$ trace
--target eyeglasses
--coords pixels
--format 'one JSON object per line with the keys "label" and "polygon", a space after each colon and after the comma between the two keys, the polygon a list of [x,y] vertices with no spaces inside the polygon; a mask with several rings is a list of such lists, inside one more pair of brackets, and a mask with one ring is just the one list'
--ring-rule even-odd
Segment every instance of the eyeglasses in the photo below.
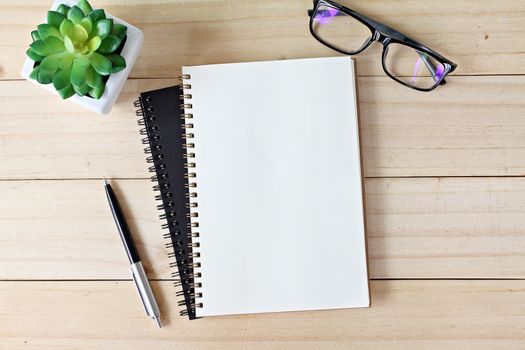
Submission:
{"label": "eyeglasses", "polygon": [[394,80],[408,87],[421,91],[431,91],[439,85],[445,84],[445,76],[456,69],[457,65],[426,46],[389,27],[355,11],[329,0],[314,0],[314,9],[307,12],[310,17],[310,30],[312,35],[323,44],[343,54],[354,55],[363,51],[376,41],[383,45],[382,64],[384,72]]}

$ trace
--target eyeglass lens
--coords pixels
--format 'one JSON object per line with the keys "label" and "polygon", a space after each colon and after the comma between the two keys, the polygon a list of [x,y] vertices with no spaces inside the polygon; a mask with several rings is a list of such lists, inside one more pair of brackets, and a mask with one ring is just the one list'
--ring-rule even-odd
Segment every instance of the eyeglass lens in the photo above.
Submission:
{"label": "eyeglass lens", "polygon": [[317,9],[313,16],[312,27],[313,31],[321,41],[328,45],[350,54],[357,52],[370,41],[372,34],[371,30],[358,20],[335,8],[321,4]]}
{"label": "eyeglass lens", "polygon": [[445,70],[443,64],[439,62],[431,56],[426,53],[405,45],[397,43],[390,43],[385,49],[384,62],[385,70],[398,80],[412,86],[424,89],[429,89],[436,85],[442,80]]}

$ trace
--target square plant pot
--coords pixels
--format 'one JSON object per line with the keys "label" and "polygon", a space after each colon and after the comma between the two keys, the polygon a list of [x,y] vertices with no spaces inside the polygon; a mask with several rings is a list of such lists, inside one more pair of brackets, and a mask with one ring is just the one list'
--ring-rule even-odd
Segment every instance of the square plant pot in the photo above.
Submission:
{"label": "square plant pot", "polygon": [[[100,99],[95,99],[88,96],[84,96],[74,95],[67,99],[68,100],[83,106],[100,114],[106,114],[110,112],[114,104],[121,92],[143,44],[143,32],[134,26],[107,13],[106,18],[113,19],[114,23],[122,24],[127,27],[127,36],[124,45],[120,54],[126,61],[126,68],[119,72],[111,74],[107,80],[105,90]],[[21,72],[22,77],[39,86],[53,93],[60,99],[59,95],[52,84],[42,84],[35,80],[28,78],[33,69],[35,62],[27,56]],[[56,10],[61,3],[69,6],[73,6],[77,4],[78,0],[55,0],[50,10]]]}

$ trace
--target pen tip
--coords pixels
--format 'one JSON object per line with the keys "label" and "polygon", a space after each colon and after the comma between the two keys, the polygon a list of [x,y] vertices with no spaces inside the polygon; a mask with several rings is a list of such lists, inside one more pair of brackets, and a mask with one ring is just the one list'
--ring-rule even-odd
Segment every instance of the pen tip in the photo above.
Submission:
{"label": "pen tip", "polygon": [[108,185],[107,179],[104,177],[103,176],[104,184],[107,185]]}
{"label": "pen tip", "polygon": [[162,328],[163,325],[162,324],[160,317],[154,317],[155,320],[157,324],[158,328]]}

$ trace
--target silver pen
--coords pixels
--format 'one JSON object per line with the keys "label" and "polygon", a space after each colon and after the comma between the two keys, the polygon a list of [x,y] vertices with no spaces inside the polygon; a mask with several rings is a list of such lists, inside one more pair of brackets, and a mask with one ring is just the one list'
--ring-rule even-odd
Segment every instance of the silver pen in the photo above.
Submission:
{"label": "silver pen", "polygon": [[129,229],[123,215],[116,196],[111,187],[104,178],[105,189],[109,204],[128,257],[131,265],[131,271],[133,280],[137,288],[147,316],[153,318],[160,329],[162,326],[160,316],[160,312],[154,295],[140,258],[134,243]]}

